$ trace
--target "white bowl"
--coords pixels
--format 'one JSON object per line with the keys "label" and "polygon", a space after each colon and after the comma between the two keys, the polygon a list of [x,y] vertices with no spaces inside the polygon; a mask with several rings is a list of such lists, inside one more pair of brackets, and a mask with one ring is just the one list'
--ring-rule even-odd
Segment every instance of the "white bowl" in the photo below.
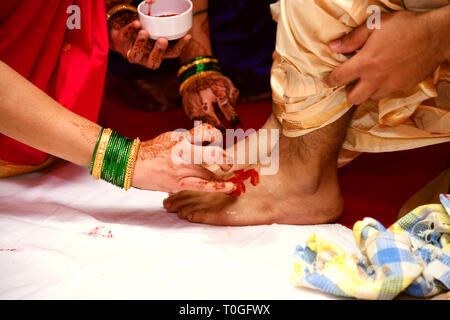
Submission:
{"label": "white bowl", "polygon": [[[189,0],[156,0],[151,6],[151,16],[148,15],[149,8],[145,1],[139,4],[138,9],[140,20],[144,29],[148,31],[151,39],[155,40],[162,37],[166,38],[170,41],[179,39],[185,36],[192,27],[193,19],[193,3]],[[173,15],[175,16],[158,17],[162,15]]]}

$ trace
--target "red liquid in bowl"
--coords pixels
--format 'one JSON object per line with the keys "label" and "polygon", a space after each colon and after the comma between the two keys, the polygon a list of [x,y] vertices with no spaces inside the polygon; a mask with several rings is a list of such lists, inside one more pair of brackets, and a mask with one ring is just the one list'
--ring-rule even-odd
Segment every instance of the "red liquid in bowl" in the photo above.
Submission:
{"label": "red liquid in bowl", "polygon": [[155,16],[156,17],[170,17],[178,15],[176,14],[167,14],[163,15]]}

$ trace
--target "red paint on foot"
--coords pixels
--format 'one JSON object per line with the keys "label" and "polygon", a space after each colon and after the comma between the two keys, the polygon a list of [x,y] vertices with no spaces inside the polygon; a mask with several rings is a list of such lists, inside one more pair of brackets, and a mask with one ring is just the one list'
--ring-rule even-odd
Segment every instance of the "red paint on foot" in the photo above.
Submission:
{"label": "red paint on foot", "polygon": [[239,196],[244,193],[245,193],[246,190],[244,182],[246,180],[249,178],[252,185],[255,186],[259,184],[259,174],[255,169],[251,169],[246,171],[242,170],[238,170],[234,172],[234,176],[226,181],[228,182],[232,182],[236,184],[236,188],[233,192],[228,194],[228,195],[233,196]]}

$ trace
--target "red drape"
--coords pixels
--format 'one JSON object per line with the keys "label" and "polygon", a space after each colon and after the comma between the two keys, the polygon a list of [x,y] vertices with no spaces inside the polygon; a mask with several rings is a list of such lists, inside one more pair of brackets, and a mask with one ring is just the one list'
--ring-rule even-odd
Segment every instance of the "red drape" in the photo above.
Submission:
{"label": "red drape", "polygon": [[[66,108],[92,121],[97,121],[103,90],[107,63],[108,47],[108,36],[104,1],[78,0],[9,0],[0,2],[0,60],[9,65],[39,88],[44,91]],[[0,134],[0,159],[17,164],[27,164],[32,165],[39,164],[47,159],[47,154]],[[70,17],[74,18],[78,8],[80,13],[77,17],[81,23],[79,28],[74,24],[67,23]]]}

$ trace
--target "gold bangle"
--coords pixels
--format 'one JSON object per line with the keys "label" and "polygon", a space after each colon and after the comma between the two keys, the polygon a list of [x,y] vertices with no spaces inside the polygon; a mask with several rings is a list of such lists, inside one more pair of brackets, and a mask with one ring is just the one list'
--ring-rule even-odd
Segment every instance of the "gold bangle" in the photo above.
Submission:
{"label": "gold bangle", "polygon": [[127,61],[131,63],[132,63],[130,59],[130,54],[132,49],[130,49],[127,51],[126,58],[127,56]]}
{"label": "gold bangle", "polygon": [[182,96],[184,89],[188,86],[193,82],[198,79],[204,78],[214,74],[221,75],[222,75],[220,72],[216,71],[206,71],[194,75],[185,80],[181,85],[179,89],[179,92]]}
{"label": "gold bangle", "polygon": [[94,162],[92,173],[92,176],[97,180],[101,178],[101,171],[103,164],[103,162],[108,144],[112,133],[112,129],[105,129],[100,139]]}
{"label": "gold bangle", "polygon": [[137,8],[133,6],[128,4],[119,4],[110,9],[107,13],[107,21],[109,21],[112,16],[117,13],[121,11],[127,10],[136,13],[138,13]]}
{"label": "gold bangle", "polygon": [[195,65],[212,62],[214,62],[218,63],[219,61],[218,59],[210,58],[205,58],[200,60],[199,60],[185,66],[182,66],[179,70],[177,76],[180,77],[182,73],[186,71],[188,69]]}
{"label": "gold bangle", "polygon": [[132,146],[131,147],[130,152],[127,163],[125,177],[124,184],[124,188],[125,190],[129,190],[131,188],[136,160],[141,142],[137,137],[133,142]]}

